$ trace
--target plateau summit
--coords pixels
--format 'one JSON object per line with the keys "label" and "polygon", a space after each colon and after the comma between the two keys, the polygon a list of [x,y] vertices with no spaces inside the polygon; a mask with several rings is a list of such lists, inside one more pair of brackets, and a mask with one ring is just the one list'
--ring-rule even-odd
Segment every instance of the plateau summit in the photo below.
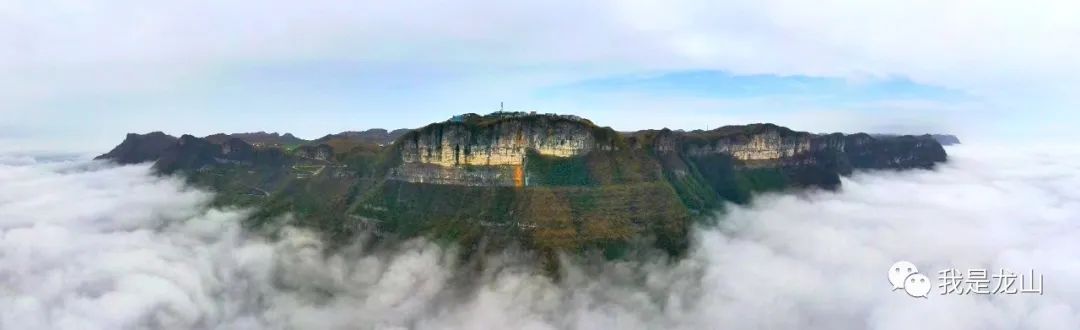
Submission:
{"label": "plateau summit", "polygon": [[339,242],[365,231],[387,241],[422,236],[460,244],[470,252],[514,244],[546,253],[594,249],[616,258],[637,246],[655,247],[677,256],[686,251],[690,224],[731,203],[747,203],[755,193],[791,189],[839,189],[840,177],[858,170],[929,169],[948,158],[938,135],[813,134],[770,124],[725,126],[711,130],[675,131],[667,129],[619,132],[576,116],[517,112],[498,112],[486,115],[467,114],[412,130],[346,132],[308,141],[288,134],[266,133],[217,134],[201,138],[189,135],[174,137],[163,133],[131,134],[112,151],[97,157],[123,164],[151,162],[158,173],[180,175],[193,184],[218,192],[216,203],[254,208],[249,220],[251,226],[268,226],[288,217],[289,224],[317,229]]}

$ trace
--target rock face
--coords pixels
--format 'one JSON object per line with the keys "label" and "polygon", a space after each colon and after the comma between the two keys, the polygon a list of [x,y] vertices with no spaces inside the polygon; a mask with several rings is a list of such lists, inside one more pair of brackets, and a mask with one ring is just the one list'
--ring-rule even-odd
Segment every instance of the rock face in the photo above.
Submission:
{"label": "rock face", "polygon": [[728,155],[736,161],[738,166],[748,168],[793,165],[806,165],[826,162],[838,165],[837,171],[841,174],[849,173],[852,168],[931,168],[935,163],[946,161],[946,155],[943,148],[931,138],[910,136],[873,137],[864,133],[845,135],[839,133],[820,135],[796,131],[770,124],[753,124],[742,126],[725,126],[712,131],[686,134],[686,154],[691,157],[700,157],[708,155]]}
{"label": "rock face", "polygon": [[935,141],[927,137],[904,136],[875,138],[866,134],[814,134],[796,131],[770,124],[753,124],[737,126],[726,126],[710,131],[676,132],[664,130],[656,133],[655,151],[670,181],[686,203],[693,209],[701,211],[716,207],[718,202],[713,193],[721,199],[740,203],[748,201],[755,192],[784,189],[791,187],[816,187],[832,189],[840,185],[840,176],[849,174],[856,169],[893,169],[930,168],[946,159],[945,150]]}
{"label": "rock face", "polygon": [[164,152],[169,147],[175,144],[177,139],[162,132],[158,131],[142,135],[133,133],[129,133],[123,142],[108,153],[99,156],[94,159],[108,159],[121,164],[131,164],[152,161],[156,161]]}
{"label": "rock face", "polygon": [[421,163],[448,166],[483,165],[523,165],[527,150],[534,150],[542,155],[565,157],[581,155],[592,149],[595,142],[590,129],[581,123],[556,118],[536,117],[531,122],[509,119],[474,125],[456,122],[432,125],[410,133],[402,142],[402,160],[408,163]]}
{"label": "rock face", "polygon": [[331,161],[333,157],[333,148],[326,144],[321,144],[317,145],[307,145],[296,148],[295,153],[297,157],[322,161]]}
{"label": "rock face", "polygon": [[332,237],[347,239],[361,228],[374,229],[378,237],[393,239],[424,235],[456,241],[466,246],[491,248],[515,243],[543,251],[602,250],[606,255],[617,256],[631,246],[653,246],[677,255],[686,250],[688,226],[729,202],[746,203],[758,192],[807,187],[838,188],[841,176],[856,170],[930,168],[948,157],[939,142],[932,136],[873,136],[866,134],[810,134],[770,124],[727,126],[708,131],[672,131],[667,129],[620,133],[578,117],[527,113],[497,113],[489,115],[462,115],[412,131],[402,132],[392,144],[380,139],[393,134],[384,130],[337,134],[294,147],[256,145],[238,137],[203,139],[187,135],[177,139],[163,134],[131,135],[117,148],[99,157],[123,163],[156,161],[155,168],[164,173],[181,173],[193,182],[218,190],[220,202],[256,207],[251,224],[258,225],[289,211],[299,224],[320,229]]}
{"label": "rock face", "polygon": [[406,134],[396,146],[400,151],[402,164],[391,173],[391,178],[411,182],[468,185],[524,186],[526,182],[524,172],[528,153],[533,152],[539,155],[564,158],[582,155],[597,147],[591,124],[573,119],[555,116],[517,117],[513,115],[505,114],[471,121],[453,121],[430,125]]}
{"label": "rock face", "polygon": [[279,148],[258,148],[238,138],[229,138],[220,143],[211,143],[208,139],[185,135],[178,138],[159,132],[153,132],[143,135],[132,133],[118,146],[108,153],[95,157],[99,160],[109,160],[121,164],[132,164],[153,161],[155,169],[164,173],[172,173],[176,171],[195,171],[222,164],[236,164],[248,166],[280,166],[286,163],[285,153]]}
{"label": "rock face", "polygon": [[799,133],[773,125],[763,124],[757,124],[746,126],[728,126],[693,136],[707,142],[703,144],[698,141],[689,142],[685,149],[686,154],[692,157],[721,154],[729,156],[748,165],[777,163],[785,159],[792,159],[822,148],[821,139],[815,139],[813,135],[806,133]]}

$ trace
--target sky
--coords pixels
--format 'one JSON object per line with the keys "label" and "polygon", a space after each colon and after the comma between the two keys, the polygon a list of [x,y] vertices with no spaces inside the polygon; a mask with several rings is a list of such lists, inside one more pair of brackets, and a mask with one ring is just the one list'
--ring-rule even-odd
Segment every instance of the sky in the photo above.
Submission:
{"label": "sky", "polygon": [[351,129],[419,127],[460,113],[492,113],[504,102],[506,109],[576,114],[621,131],[652,128],[695,129],[756,122],[771,122],[810,132],[955,133],[967,141],[1072,137],[1080,117],[1075,109],[1080,102],[1080,22],[1074,15],[1080,8],[1076,1],[781,1],[777,0],[729,1],[435,1],[185,1],[181,2],[8,0],[0,4],[0,150],[105,151],[119,142],[127,132],[164,131],[171,134],[264,131],[291,132],[306,139]]}

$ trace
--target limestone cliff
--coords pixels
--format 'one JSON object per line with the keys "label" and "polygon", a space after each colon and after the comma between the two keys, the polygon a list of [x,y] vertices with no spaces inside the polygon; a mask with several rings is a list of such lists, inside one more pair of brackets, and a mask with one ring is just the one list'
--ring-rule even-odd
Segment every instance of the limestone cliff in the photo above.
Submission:
{"label": "limestone cliff", "polygon": [[929,136],[903,136],[875,137],[862,133],[847,135],[837,133],[821,135],[795,131],[771,124],[754,124],[742,126],[727,126],[712,131],[683,134],[684,151],[688,157],[702,157],[712,155],[725,155],[735,160],[737,166],[747,168],[777,166],[808,165],[826,162],[836,162],[838,173],[845,174],[854,168],[928,168],[947,159],[945,151],[937,141]]}
{"label": "limestone cliff", "polygon": [[395,145],[400,151],[402,164],[391,173],[391,178],[410,182],[470,185],[522,186],[526,184],[524,169],[529,151],[540,155],[563,158],[582,155],[598,147],[593,132],[597,128],[587,121],[569,117],[508,113],[481,117],[477,116],[430,125],[406,134]]}
{"label": "limestone cliff", "polygon": [[744,126],[725,126],[712,131],[684,134],[685,147],[683,148],[686,154],[691,157],[701,157],[711,155],[727,155],[738,161],[744,166],[765,166],[797,159],[808,159],[811,153],[827,148],[836,147],[835,142],[827,136],[817,136],[809,133],[793,131],[789,129],[769,124],[756,124]]}

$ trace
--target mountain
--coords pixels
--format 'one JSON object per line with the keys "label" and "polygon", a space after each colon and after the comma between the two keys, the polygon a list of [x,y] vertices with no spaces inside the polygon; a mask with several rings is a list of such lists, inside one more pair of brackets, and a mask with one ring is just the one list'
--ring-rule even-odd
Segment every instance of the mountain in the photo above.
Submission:
{"label": "mountain", "polygon": [[357,147],[372,146],[382,146],[391,144],[401,136],[408,132],[410,129],[400,129],[389,131],[382,129],[371,129],[364,131],[348,131],[335,134],[330,134],[313,141],[316,144],[324,144],[329,146],[335,151],[339,153],[347,153],[352,149]]}
{"label": "mountain", "polygon": [[94,158],[97,159],[108,159],[122,164],[143,163],[141,162],[155,161],[162,156],[165,151],[176,143],[177,138],[158,131],[150,133],[141,135],[132,133],[127,135],[123,142],[107,153]]}
{"label": "mountain", "polygon": [[960,140],[956,136],[947,134],[931,134],[931,137],[940,143],[945,146],[950,145],[961,144]]}
{"label": "mountain", "polygon": [[940,143],[931,136],[873,136],[866,134],[812,134],[770,124],[727,126],[707,131],[650,130],[620,133],[577,116],[502,112],[487,115],[466,114],[410,131],[367,131],[330,135],[294,148],[251,143],[237,136],[223,141],[185,135],[177,139],[157,132],[145,135],[129,134],[120,146],[99,158],[124,163],[154,161],[158,172],[181,174],[193,183],[216,190],[219,204],[251,206],[257,210],[249,220],[251,226],[275,225],[282,214],[291,213],[293,224],[315,228],[342,242],[365,229],[388,241],[423,235],[437,240],[460,243],[467,252],[518,244],[553,256],[555,251],[599,250],[609,257],[618,257],[639,246],[653,246],[677,255],[685,251],[689,225],[724,207],[724,202],[747,203],[758,192],[809,188],[838,189],[841,177],[857,169],[929,169],[948,158]]}
{"label": "mountain", "polygon": [[[926,134],[921,137],[925,138],[929,138],[939,142],[941,145],[946,146],[952,145],[961,144],[960,140],[955,135],[947,134]],[[872,137],[883,138],[895,138],[901,136],[896,134],[873,134]]]}
{"label": "mountain", "polygon": [[327,144],[340,152],[345,152],[357,145],[364,144],[384,145],[391,144],[399,137],[409,131],[408,129],[400,129],[389,131],[378,128],[363,131],[349,131],[333,134],[329,134],[318,139],[309,141],[296,137],[290,133],[281,134],[277,133],[256,132],[227,134],[219,133],[203,137],[209,142],[216,144],[222,144],[230,139],[235,138],[256,146],[262,146],[292,148],[307,145]]}
{"label": "mountain", "polygon": [[203,138],[212,143],[221,144],[232,138],[236,138],[253,145],[282,146],[292,146],[299,145],[309,142],[296,137],[290,133],[286,133],[280,136],[277,132],[271,133],[261,132],[228,134],[220,133],[207,136]]}
{"label": "mountain", "polygon": [[347,131],[335,134],[330,134],[316,140],[316,142],[320,142],[324,143],[329,141],[338,140],[349,140],[361,143],[380,144],[391,144],[398,138],[411,130],[408,129],[400,129],[389,131],[377,128],[364,131]]}

